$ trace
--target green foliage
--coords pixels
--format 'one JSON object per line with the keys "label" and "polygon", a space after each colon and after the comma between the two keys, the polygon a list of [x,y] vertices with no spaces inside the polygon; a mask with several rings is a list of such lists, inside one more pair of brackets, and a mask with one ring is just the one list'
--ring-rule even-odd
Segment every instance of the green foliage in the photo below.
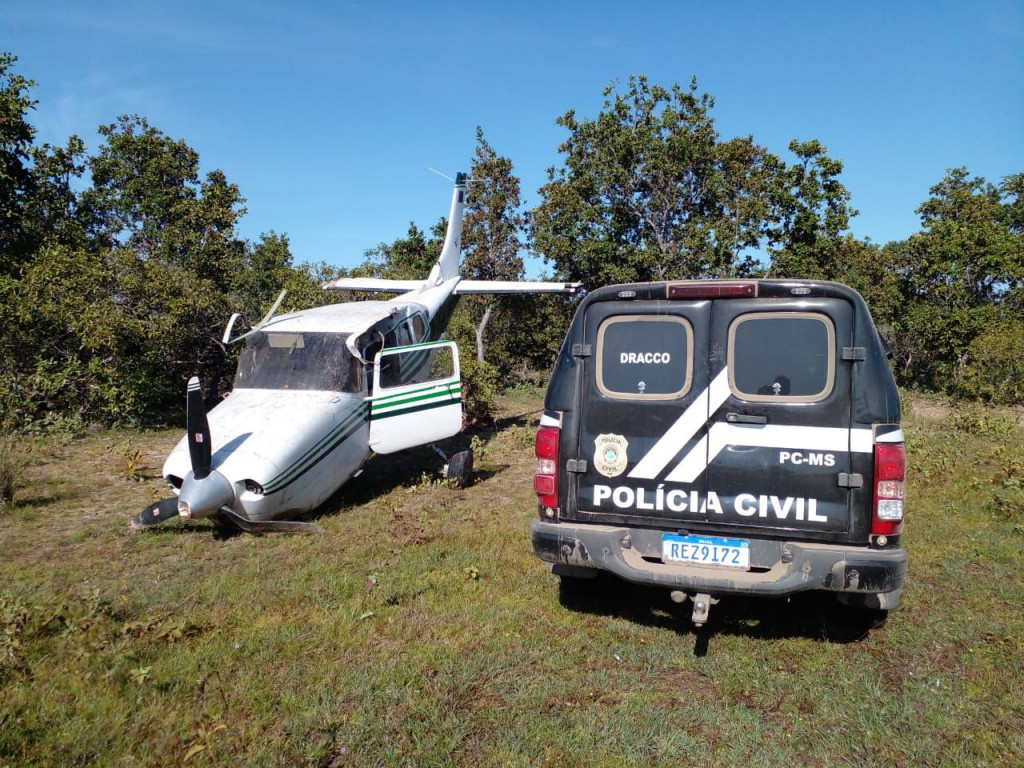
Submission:
{"label": "green foliage", "polygon": [[605,104],[598,117],[579,119],[572,109],[557,120],[571,135],[558,149],[566,155],[564,168],[550,170],[548,184],[541,189],[542,203],[529,215],[535,248],[568,278],[582,280],[589,289],[616,282],[744,275],[756,271],[754,252],[767,249],[772,257],[770,275],[833,278],[840,268],[839,239],[854,211],[848,207],[849,193],[839,180],[843,163],[828,156],[820,141],[793,141],[788,148],[798,159],[792,167],[747,137],[721,141],[711,114],[715,100],[707,93],[699,94],[695,78],[686,91],[677,84],[668,89],[650,83],[645,76],[631,76],[625,93],[618,93],[614,84],[605,89]]}
{"label": "green foliage", "polygon": [[1008,317],[985,326],[967,346],[965,363],[959,388],[963,394],[997,404],[1010,404],[1024,402],[1024,321],[1017,317]]}
{"label": "green foliage", "polygon": [[769,225],[769,241],[776,245],[768,275],[775,277],[791,277],[809,279],[838,279],[847,267],[841,234],[848,228],[850,218],[858,212],[849,207],[850,194],[838,179],[844,167],[842,162],[827,155],[827,148],[817,140],[802,142],[793,139],[788,148],[799,160],[792,166],[779,166],[769,190],[773,211]]}
{"label": "green foliage", "polygon": [[[725,171],[737,165],[720,163],[717,132],[710,113],[715,101],[708,93],[699,94],[695,78],[686,91],[677,84],[668,89],[650,83],[645,76],[630,76],[625,92],[618,92],[614,83],[604,90],[604,107],[596,118],[578,118],[572,109],[556,120],[571,135],[558,149],[565,155],[565,166],[548,170],[549,182],[541,189],[542,203],[529,214],[535,250],[553,263],[558,273],[593,288],[609,283],[734,273],[736,255],[716,246],[718,230],[733,232],[742,224],[725,210],[728,184],[722,183]],[[729,177],[733,187],[742,190],[738,175]]]}
{"label": "green foliage", "polygon": [[218,342],[230,305],[215,285],[178,266],[139,258],[127,248],[93,254],[55,245],[41,250],[13,290],[8,319],[17,331],[0,342],[13,383],[6,394],[8,413],[18,414],[22,426],[73,418],[82,423],[133,423],[150,420],[183,401],[184,381],[196,372],[213,381],[223,367],[225,352]]}
{"label": "green foliage", "polygon": [[501,297],[495,315],[490,324],[491,334],[495,341],[488,345],[487,360],[499,370],[505,387],[523,383],[546,384],[553,364],[578,301],[558,294],[521,294]]}
{"label": "green foliage", "polygon": [[[488,280],[520,280],[524,275],[524,266],[520,251],[522,247],[519,236],[524,226],[524,218],[521,212],[520,181],[514,174],[511,160],[499,156],[484,137],[482,129],[477,126],[477,149],[470,168],[471,187],[466,207],[462,238],[463,253],[462,274],[469,279]],[[508,314],[508,304],[494,296],[475,296],[462,300],[463,308],[473,319],[477,361],[485,360],[485,335],[498,315]],[[506,338],[492,331],[491,337],[497,339],[498,346],[507,348]]]}
{"label": "green foliage", "polygon": [[524,267],[520,252],[522,246],[519,237],[524,225],[524,218],[521,212],[520,181],[513,173],[513,165],[510,159],[498,155],[484,137],[482,128],[477,126],[477,150],[471,164],[470,189],[465,211],[462,239],[464,276],[471,279],[486,280],[520,280],[524,274]]}
{"label": "green foliage", "polygon": [[94,185],[83,194],[83,201],[96,215],[93,236],[112,247],[129,249],[141,258],[183,268],[202,279],[210,280],[221,289],[228,289],[232,273],[240,266],[246,244],[234,236],[234,226],[245,210],[237,186],[229,183],[221,170],[211,171],[201,183],[199,177],[199,155],[182,140],[171,139],[137,115],[120,116],[116,123],[99,127],[105,142],[89,163]]}
{"label": "green foliage", "polygon": [[1020,319],[1024,306],[1024,235],[1016,229],[1016,213],[1019,202],[1019,177],[1010,177],[1000,189],[979,177],[971,178],[965,168],[952,169],[931,191],[932,197],[919,207],[923,230],[907,240],[886,246],[886,259],[900,279],[902,306],[894,318],[893,347],[902,381],[953,394],[980,397],[996,402],[1019,402],[1024,388],[1019,365],[1024,351]]}
{"label": "green foliage", "polygon": [[23,222],[25,215],[25,199],[34,192],[35,182],[30,165],[30,153],[36,130],[28,123],[27,114],[36,104],[29,91],[36,83],[12,71],[18,57],[5,53],[0,55],[0,254],[4,255],[0,263],[0,275],[16,274],[17,268],[27,257],[27,244],[23,235]]}
{"label": "green foliage", "polygon": [[468,424],[490,423],[493,419],[493,413],[497,397],[501,390],[501,379],[498,370],[488,362],[481,362],[469,357],[461,358],[462,394],[464,409],[464,420]]}
{"label": "green foliage", "polygon": [[353,272],[354,276],[394,279],[422,279],[428,274],[440,255],[446,222],[443,218],[435,227],[430,238],[411,221],[406,238],[396,239],[392,244],[380,243],[377,247],[366,252],[364,263]]}
{"label": "green foliage", "polygon": [[1016,417],[1011,414],[992,410],[977,403],[969,402],[964,402],[957,405],[952,421],[954,428],[963,433],[972,436],[985,437],[996,442],[1005,441],[1011,438],[1021,436],[1021,428]]}
{"label": "green foliage", "polygon": [[288,311],[316,306],[327,303],[345,301],[346,297],[342,293],[332,292],[326,295],[322,287],[329,281],[348,274],[346,270],[323,262],[315,263],[306,262],[293,267],[288,272],[283,287],[289,291],[285,306]]}

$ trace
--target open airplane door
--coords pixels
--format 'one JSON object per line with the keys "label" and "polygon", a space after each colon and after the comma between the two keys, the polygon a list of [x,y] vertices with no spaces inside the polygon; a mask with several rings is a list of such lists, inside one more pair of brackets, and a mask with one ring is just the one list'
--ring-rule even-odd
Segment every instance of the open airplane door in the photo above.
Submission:
{"label": "open airplane door", "polygon": [[462,425],[462,401],[458,351],[454,342],[444,341],[391,348],[379,351],[374,360],[373,395],[368,400],[370,407],[369,447],[376,453],[386,454],[450,437],[458,433]]}

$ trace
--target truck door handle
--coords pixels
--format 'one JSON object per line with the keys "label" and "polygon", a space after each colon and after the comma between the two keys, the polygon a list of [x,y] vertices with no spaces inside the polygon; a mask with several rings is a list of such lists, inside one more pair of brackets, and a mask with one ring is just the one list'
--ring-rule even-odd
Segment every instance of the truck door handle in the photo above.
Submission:
{"label": "truck door handle", "polygon": [[742,414],[730,412],[726,414],[725,418],[728,423],[751,424],[767,424],[767,416],[758,415]]}

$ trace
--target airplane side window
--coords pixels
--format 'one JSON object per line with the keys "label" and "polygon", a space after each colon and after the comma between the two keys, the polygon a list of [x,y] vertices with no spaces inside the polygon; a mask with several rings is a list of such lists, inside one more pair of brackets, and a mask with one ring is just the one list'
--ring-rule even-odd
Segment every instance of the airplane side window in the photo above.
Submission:
{"label": "airplane side window", "polygon": [[[388,354],[386,349],[382,361],[382,375],[380,383],[383,388],[422,384],[453,378],[456,368],[454,351],[448,346],[426,348],[419,346]],[[384,366],[400,362],[401,376],[392,376],[385,382],[384,371],[396,369]]]}
{"label": "airplane side window", "polygon": [[[398,356],[387,356],[381,359],[380,368],[380,383],[382,387],[391,387],[398,386],[401,382],[401,375]],[[389,349],[400,345],[397,332],[391,331],[384,336],[384,349]]]}
{"label": "airplane side window", "polygon": [[412,323],[413,339],[414,343],[418,343],[424,340],[426,332],[426,325],[422,315],[417,314],[412,319]]}

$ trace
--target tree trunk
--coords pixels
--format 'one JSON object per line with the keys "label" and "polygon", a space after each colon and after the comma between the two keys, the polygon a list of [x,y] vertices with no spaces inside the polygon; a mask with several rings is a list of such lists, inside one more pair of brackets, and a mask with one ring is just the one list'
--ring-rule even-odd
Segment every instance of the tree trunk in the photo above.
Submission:
{"label": "tree trunk", "polygon": [[492,305],[488,304],[479,325],[476,328],[477,358],[478,362],[484,362],[484,344],[483,340],[485,328],[489,321],[492,310]]}

